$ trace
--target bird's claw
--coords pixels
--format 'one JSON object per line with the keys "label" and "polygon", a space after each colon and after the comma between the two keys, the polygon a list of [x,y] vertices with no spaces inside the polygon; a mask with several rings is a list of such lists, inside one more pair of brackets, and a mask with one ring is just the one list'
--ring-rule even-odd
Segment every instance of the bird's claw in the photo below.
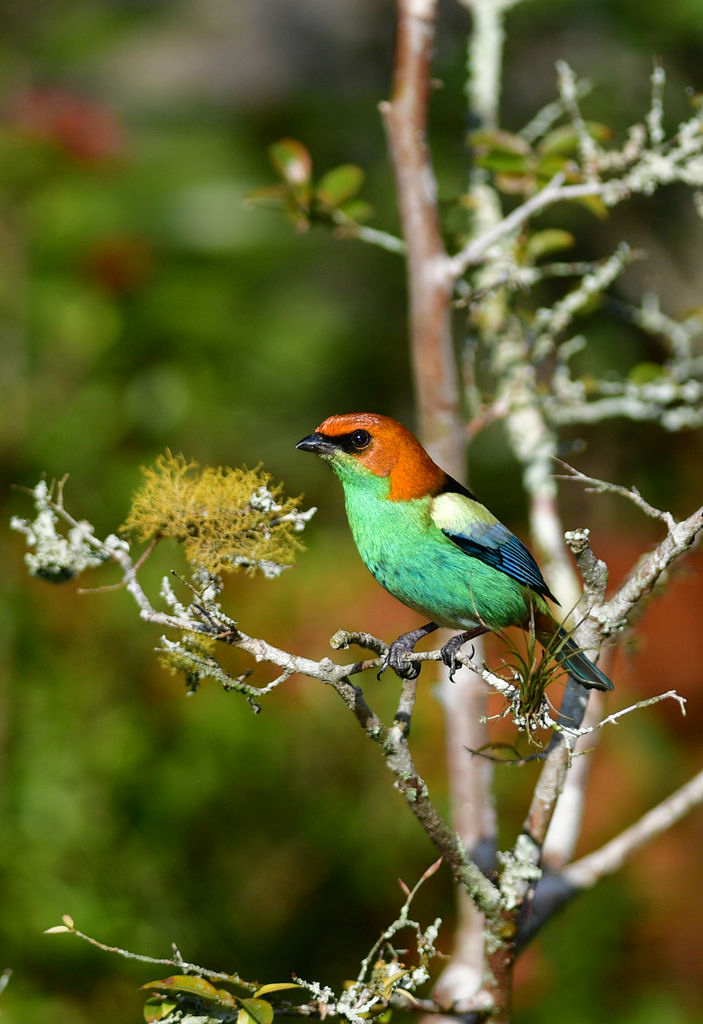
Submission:
{"label": "bird's claw", "polygon": [[[450,639],[440,650],[441,657],[444,664],[449,670],[449,681],[453,682],[456,671],[462,667],[462,662],[459,661],[457,656],[459,650],[466,641],[466,637],[462,634],[458,634]],[[474,650],[473,645],[469,657],[473,657]]]}
{"label": "bird's claw", "polygon": [[390,645],[377,675],[379,681],[383,672],[390,667],[401,678],[411,680],[417,678],[420,672],[420,664],[409,661],[407,656],[412,653],[413,647],[404,641],[404,637],[400,637]]}

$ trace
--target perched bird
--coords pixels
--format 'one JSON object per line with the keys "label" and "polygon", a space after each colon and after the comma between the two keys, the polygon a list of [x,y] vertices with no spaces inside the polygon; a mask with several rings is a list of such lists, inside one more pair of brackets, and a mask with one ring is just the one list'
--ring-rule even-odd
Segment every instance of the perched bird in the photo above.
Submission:
{"label": "perched bird", "polygon": [[454,671],[457,651],[463,643],[486,632],[516,626],[528,629],[533,621],[536,638],[572,676],[586,687],[611,691],[612,683],[578,648],[554,618],[545,599],[555,600],[529,550],[466,488],[437,466],[415,437],[403,425],[387,417],[369,413],[333,415],[297,444],[298,449],[318,454],[329,463],[343,485],[348,520],[361,558],[379,583],[403,603],[431,620],[425,625],[401,636],[391,646],[384,667],[391,666],[400,676],[415,677],[420,668],[405,658],[421,637],[442,626],[463,630],[442,649],[443,659]]}

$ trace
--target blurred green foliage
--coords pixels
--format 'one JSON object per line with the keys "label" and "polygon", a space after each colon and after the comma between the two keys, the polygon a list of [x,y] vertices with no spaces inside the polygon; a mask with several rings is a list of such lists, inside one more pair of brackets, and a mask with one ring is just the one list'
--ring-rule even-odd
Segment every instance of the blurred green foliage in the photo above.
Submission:
{"label": "blurred green foliage", "polygon": [[[303,489],[324,508],[308,533],[311,549],[279,581],[231,581],[228,607],[254,633],[312,656],[327,654],[326,638],[338,628],[380,623],[387,636],[409,624],[408,615],[369,585],[341,528],[339,495],[313,460],[297,459],[293,443],[333,410],[376,409],[412,421],[402,263],[396,256],[316,229],[301,237],[281,218],[242,202],[251,190],[273,184],[266,148],[280,137],[302,138],[320,168],[363,166],[376,225],[393,231],[397,216],[375,103],[388,92],[392,12],[367,6],[64,0],[55,4],[2,4],[3,39],[0,41],[0,352],[5,396],[0,410],[0,482],[7,512],[28,513],[22,495],[9,486],[70,473],[67,506],[112,531],[124,518],[142,466],[168,446],[206,464],[264,464],[294,494]],[[9,987],[0,996],[3,1021],[109,1024],[139,1019],[141,969],[57,935],[41,935],[70,911],[80,928],[109,942],[166,957],[175,941],[186,959],[261,980],[285,980],[291,971],[337,984],[351,972],[401,902],[397,874],[412,884],[434,857],[382,772],[375,753],[331,695],[309,681],[292,681],[256,717],[235,697],[208,686],[190,698],[157,663],[155,630],[140,626],[126,592],[80,595],[74,585],[56,588],[27,579],[20,538],[2,532],[2,614],[0,615],[0,968],[12,967]],[[618,879],[583,897],[526,957],[522,1020],[539,1024],[568,1004],[573,1021],[603,1020],[603,989],[609,991],[608,1019],[619,1024],[680,1024],[701,1018],[700,974],[694,963],[690,929],[677,947],[667,906],[683,913],[687,899],[666,889],[667,903]],[[553,63],[558,56],[599,82],[589,115],[618,129],[643,107],[652,49],[663,56],[674,84],[700,88],[698,0],[553,0],[522,5],[511,16],[504,121],[512,130],[553,94]],[[660,438],[653,428],[613,425],[592,431],[584,468],[617,480],[624,466],[650,497],[681,512],[689,508],[700,450],[695,439]],[[674,195],[600,225],[585,210],[559,226],[579,238],[586,256],[629,228],[667,256],[646,271],[664,282],[674,311],[700,283],[687,214]],[[661,772],[630,766],[618,820],[596,797],[588,840],[599,841],[686,776],[697,716],[679,744],[668,743],[656,726],[628,725],[628,739],[606,757],[608,771],[651,761],[652,742],[660,753]],[[437,74],[446,85],[433,99],[433,136],[443,197],[456,195],[466,174],[462,93],[464,14],[449,9],[439,47]],[[473,484],[504,518],[519,523],[520,496],[504,482],[514,472],[498,430],[489,430],[474,447]],[[655,344],[619,325],[617,339],[594,317],[594,370],[656,360]],[[428,684],[413,727],[419,762],[441,802],[441,717]],[[618,512],[594,498],[567,492],[564,508],[599,526],[615,557],[620,545],[611,535]],[[499,776],[508,832],[520,818],[531,772]],[[419,894],[417,915],[451,917],[451,887],[442,872]],[[176,550],[165,546],[144,570],[154,588],[165,571],[179,566]],[[393,706],[393,681],[367,686],[385,712]],[[671,846],[664,871],[680,875],[692,856]],[[689,825],[685,838],[700,852],[700,826]]]}

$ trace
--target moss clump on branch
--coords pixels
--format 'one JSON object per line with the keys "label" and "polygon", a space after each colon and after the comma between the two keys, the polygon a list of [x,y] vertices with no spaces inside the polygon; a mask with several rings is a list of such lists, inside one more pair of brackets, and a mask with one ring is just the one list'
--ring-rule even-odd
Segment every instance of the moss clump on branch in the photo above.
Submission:
{"label": "moss clump on branch", "polygon": [[144,484],[134,495],[129,513],[122,529],[143,541],[155,538],[170,538],[180,542],[190,563],[214,574],[242,568],[250,574],[260,572],[269,577],[276,576],[292,564],[296,553],[303,545],[297,536],[316,509],[300,510],[301,498],[284,497],[281,484],[272,484],[270,475],[259,468],[201,467],[198,463],[167,451],[152,466],[143,468]]}

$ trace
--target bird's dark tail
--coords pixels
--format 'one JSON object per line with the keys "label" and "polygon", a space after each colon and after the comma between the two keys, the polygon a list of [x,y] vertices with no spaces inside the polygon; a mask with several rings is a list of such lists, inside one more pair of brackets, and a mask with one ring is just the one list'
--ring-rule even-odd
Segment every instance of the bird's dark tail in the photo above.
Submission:
{"label": "bird's dark tail", "polygon": [[569,675],[586,687],[606,691],[613,690],[613,683],[598,668],[578,647],[563,628],[559,627],[557,649],[555,653],[556,660],[568,671]]}

